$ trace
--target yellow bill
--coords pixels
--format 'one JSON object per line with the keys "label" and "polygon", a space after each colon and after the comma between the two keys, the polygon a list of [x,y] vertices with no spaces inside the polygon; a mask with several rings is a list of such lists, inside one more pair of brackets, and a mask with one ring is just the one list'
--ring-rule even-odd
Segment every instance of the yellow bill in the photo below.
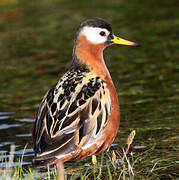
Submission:
{"label": "yellow bill", "polygon": [[114,35],[113,34],[114,39],[113,37],[112,41],[114,44],[118,44],[130,46],[139,46],[137,43],[123,39],[118,37]]}

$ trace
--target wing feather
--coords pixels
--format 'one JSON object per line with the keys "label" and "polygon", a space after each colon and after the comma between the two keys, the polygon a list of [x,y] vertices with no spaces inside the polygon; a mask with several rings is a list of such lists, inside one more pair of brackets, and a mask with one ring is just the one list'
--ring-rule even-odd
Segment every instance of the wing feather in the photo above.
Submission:
{"label": "wing feather", "polygon": [[70,148],[70,142],[73,150],[83,146],[88,143],[92,143],[105,126],[111,111],[111,103],[110,94],[106,82],[95,75],[89,72],[84,74],[77,72],[67,72],[52,89],[48,91],[43,100],[40,107],[36,120],[34,133],[35,137],[35,144],[34,148],[36,153],[38,157],[42,156],[56,152],[55,154],[62,152],[67,143]]}

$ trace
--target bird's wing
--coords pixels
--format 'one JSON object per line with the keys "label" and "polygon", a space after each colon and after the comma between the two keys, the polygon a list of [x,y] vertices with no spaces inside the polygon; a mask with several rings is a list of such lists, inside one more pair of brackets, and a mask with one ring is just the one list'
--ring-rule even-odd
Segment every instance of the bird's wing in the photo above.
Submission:
{"label": "bird's wing", "polygon": [[104,127],[107,121],[111,111],[111,102],[110,95],[109,91],[107,87],[107,83],[99,77],[89,72],[85,74],[78,74],[78,72],[67,72],[52,89],[48,91],[41,104],[37,117],[35,124],[34,133],[34,140],[35,144],[34,149],[38,157],[48,154],[53,156],[59,154],[65,154],[85,145],[86,144],[93,141],[99,134]]}

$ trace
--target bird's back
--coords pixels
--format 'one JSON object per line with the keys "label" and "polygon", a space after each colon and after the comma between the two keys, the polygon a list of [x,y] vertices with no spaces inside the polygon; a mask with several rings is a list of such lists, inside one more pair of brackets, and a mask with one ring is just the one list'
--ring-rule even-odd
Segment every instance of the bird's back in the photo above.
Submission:
{"label": "bird's back", "polygon": [[[94,145],[94,141],[98,147],[100,144],[95,140],[102,135],[101,134],[108,120],[108,118],[111,112],[111,100],[107,82],[89,70],[88,68],[79,66],[72,66],[68,72],[59,80],[59,82],[48,91],[41,103],[36,120],[34,130],[34,148],[36,157],[34,158],[33,163],[38,165],[53,164],[55,160],[60,158],[64,161],[72,159],[84,158],[79,156],[79,152],[93,145]],[[95,153],[94,149],[93,152],[88,152],[89,155]],[[75,158],[74,154],[78,153]]]}

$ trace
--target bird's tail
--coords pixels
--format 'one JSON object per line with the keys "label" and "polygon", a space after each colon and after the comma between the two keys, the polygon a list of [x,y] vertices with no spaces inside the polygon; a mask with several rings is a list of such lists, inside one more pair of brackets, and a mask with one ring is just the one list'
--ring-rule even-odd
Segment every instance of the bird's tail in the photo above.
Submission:
{"label": "bird's tail", "polygon": [[41,158],[38,157],[34,157],[36,158],[33,158],[32,162],[32,166],[36,167],[40,167],[44,166],[51,165],[55,164],[55,162],[57,158],[55,157],[45,158],[39,157]]}

